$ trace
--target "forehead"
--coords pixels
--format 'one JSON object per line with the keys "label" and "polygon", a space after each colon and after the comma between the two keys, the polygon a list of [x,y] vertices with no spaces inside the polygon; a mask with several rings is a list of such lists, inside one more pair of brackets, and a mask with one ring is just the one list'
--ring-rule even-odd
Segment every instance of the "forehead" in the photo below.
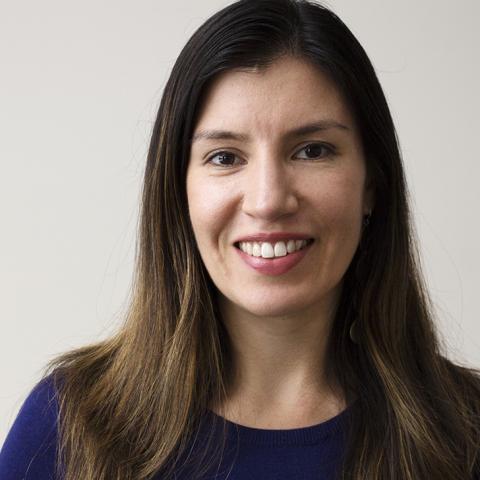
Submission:
{"label": "forehead", "polygon": [[282,57],[263,70],[252,71],[231,70],[223,73],[214,79],[205,94],[198,118],[196,129],[212,127],[218,128],[235,126],[244,129],[251,127],[256,133],[269,135],[278,128],[288,128],[299,124],[326,118],[353,126],[353,119],[351,113],[338,88],[326,73],[307,61],[291,57]]}

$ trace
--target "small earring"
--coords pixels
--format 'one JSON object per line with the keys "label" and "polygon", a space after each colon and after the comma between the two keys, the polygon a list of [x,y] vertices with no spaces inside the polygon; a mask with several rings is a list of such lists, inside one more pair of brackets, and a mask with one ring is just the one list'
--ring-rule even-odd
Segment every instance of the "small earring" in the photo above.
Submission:
{"label": "small earring", "polygon": [[366,227],[370,224],[371,215],[371,211],[366,215],[364,216],[363,221],[363,226]]}
{"label": "small earring", "polygon": [[356,321],[353,321],[350,327],[349,333],[351,341],[354,343],[358,344],[358,338],[356,330]]}

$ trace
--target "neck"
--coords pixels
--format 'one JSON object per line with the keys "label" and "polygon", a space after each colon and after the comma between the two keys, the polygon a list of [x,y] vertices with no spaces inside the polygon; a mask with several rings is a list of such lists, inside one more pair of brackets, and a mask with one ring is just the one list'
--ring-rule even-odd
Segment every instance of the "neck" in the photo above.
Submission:
{"label": "neck", "polygon": [[340,413],[346,407],[343,395],[337,385],[328,384],[326,372],[326,355],[331,327],[335,312],[333,308],[316,306],[293,314],[271,317],[260,317],[241,309],[222,298],[219,303],[223,321],[228,332],[232,347],[233,377],[229,386],[228,397],[224,405],[212,407],[214,411],[228,419],[242,424],[278,426],[293,425],[314,424]]}

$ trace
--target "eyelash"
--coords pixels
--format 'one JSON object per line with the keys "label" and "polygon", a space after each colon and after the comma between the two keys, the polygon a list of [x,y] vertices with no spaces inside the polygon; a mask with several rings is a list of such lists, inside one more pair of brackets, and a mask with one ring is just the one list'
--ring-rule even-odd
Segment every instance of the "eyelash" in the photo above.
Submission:
{"label": "eyelash", "polygon": [[[319,146],[328,152],[325,156],[330,156],[336,153],[335,147],[331,145],[321,142],[314,142],[306,145],[302,147],[299,151],[301,151],[313,146]],[[216,164],[212,162],[214,158],[222,154],[230,154],[236,157],[238,156],[227,150],[221,150],[214,153],[207,158],[207,163],[213,164],[215,166],[226,168],[230,168],[236,165],[226,165]],[[315,161],[318,157],[311,159],[305,158],[300,159],[302,160],[308,160]]]}

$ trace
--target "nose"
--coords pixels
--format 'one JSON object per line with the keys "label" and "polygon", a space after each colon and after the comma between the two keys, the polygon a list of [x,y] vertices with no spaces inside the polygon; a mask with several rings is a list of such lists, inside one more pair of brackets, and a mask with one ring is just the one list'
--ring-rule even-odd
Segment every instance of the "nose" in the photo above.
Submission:
{"label": "nose", "polygon": [[255,161],[252,161],[250,170],[244,190],[242,209],[247,215],[271,222],[294,213],[298,210],[298,199],[294,187],[294,183],[293,172],[289,171],[289,167],[285,163],[271,155],[266,158],[259,158]]}

